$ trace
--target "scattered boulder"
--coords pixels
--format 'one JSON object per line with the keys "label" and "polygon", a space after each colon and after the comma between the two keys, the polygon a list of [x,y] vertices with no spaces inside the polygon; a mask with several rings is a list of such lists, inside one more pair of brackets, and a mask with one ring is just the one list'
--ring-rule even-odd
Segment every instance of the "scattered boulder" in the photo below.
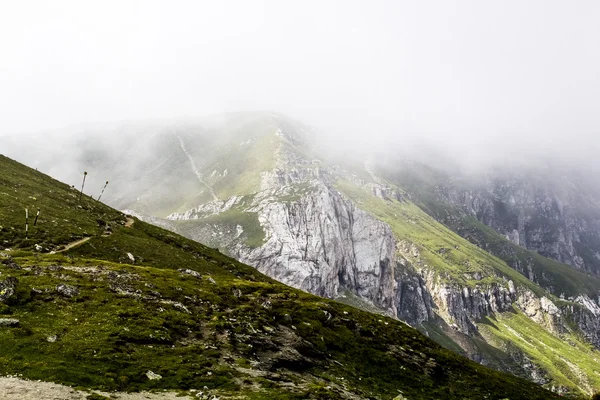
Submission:
{"label": "scattered boulder", "polygon": [[7,259],[2,260],[2,263],[10,268],[17,270],[21,270],[22,269],[21,266],[16,263],[13,258],[9,256]]}
{"label": "scattered boulder", "polygon": [[75,296],[79,294],[79,292],[77,288],[73,286],[62,283],[62,284],[57,285],[56,290],[58,293],[66,297],[70,298]]}
{"label": "scattered boulder", "polygon": [[[112,282],[109,286],[110,290],[116,293],[124,296],[140,298],[142,295],[142,290],[136,288],[132,286],[122,282]],[[161,294],[157,292],[159,295]]]}
{"label": "scattered boulder", "polygon": [[43,249],[43,247],[41,245],[37,244],[35,244],[34,247],[37,252],[41,252]]}
{"label": "scattered boulder", "polygon": [[130,260],[134,263],[135,263],[135,258],[132,253],[128,252],[127,255]]}
{"label": "scattered boulder", "polygon": [[17,326],[19,325],[19,321],[18,319],[10,318],[0,318],[0,327],[12,327]]}
{"label": "scattered boulder", "polygon": [[162,376],[153,372],[150,370],[149,369],[146,373],[147,378],[150,380],[157,380],[162,379]]}
{"label": "scattered boulder", "polygon": [[191,312],[186,306],[181,303],[177,302],[176,302],[172,304],[174,305],[173,306],[179,310],[184,312],[188,314],[192,314]]}
{"label": "scattered boulder", "polygon": [[238,288],[233,288],[232,291],[234,297],[239,298],[242,296],[242,291]]}
{"label": "scattered boulder", "polygon": [[178,272],[189,275],[193,276],[199,279],[203,279],[202,278],[201,274],[196,271],[190,269],[186,269],[182,268],[183,269],[178,269]]}
{"label": "scattered boulder", "polygon": [[46,340],[47,342],[52,343],[56,342],[57,338],[57,336],[55,335],[51,335],[46,338]]}
{"label": "scattered boulder", "polygon": [[14,295],[18,281],[16,278],[12,277],[8,277],[5,281],[0,281],[0,302],[4,302]]}
{"label": "scattered boulder", "polygon": [[265,300],[261,305],[262,307],[266,309],[270,309],[272,308],[272,304],[269,300]]}

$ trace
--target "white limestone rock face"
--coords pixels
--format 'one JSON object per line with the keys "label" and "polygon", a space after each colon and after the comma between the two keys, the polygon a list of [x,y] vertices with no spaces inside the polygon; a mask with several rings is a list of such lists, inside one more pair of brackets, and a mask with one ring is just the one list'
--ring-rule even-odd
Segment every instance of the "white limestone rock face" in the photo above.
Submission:
{"label": "white limestone rock face", "polygon": [[262,272],[286,284],[326,297],[334,298],[342,288],[348,289],[395,316],[394,290],[396,285],[394,278],[395,252],[396,242],[393,234],[388,226],[356,207],[322,182],[316,182],[314,190],[308,195],[290,203],[267,201],[259,201],[252,210],[258,212],[261,224],[266,233],[267,241],[262,247],[253,250],[238,244],[235,255],[242,261],[254,266]]}

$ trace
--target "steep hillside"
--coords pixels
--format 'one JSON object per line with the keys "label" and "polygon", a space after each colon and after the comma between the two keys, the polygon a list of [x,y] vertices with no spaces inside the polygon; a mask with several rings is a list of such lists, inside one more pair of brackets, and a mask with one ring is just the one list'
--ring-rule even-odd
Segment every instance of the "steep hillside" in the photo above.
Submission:
{"label": "steep hillside", "polygon": [[[80,200],[76,190],[0,155],[0,207],[2,251],[0,305],[0,342],[4,350],[0,360],[0,372],[94,389],[113,390],[172,389],[188,393],[195,388],[223,398],[330,398],[393,398],[400,393],[408,399],[469,398],[548,399],[554,395],[524,380],[490,370],[449,352],[399,321],[366,312],[289,288],[212,249],[127,216],[85,196]],[[41,210],[37,223],[24,235],[24,207]]]}
{"label": "steep hillside", "polygon": [[310,128],[277,114],[233,114],[209,122],[153,128],[152,134],[133,139],[135,130],[122,135],[123,142],[119,147],[128,157],[112,154],[89,159],[102,174],[110,174],[118,160],[130,160],[141,168],[119,168],[120,179],[106,198],[112,203],[141,218],[216,248],[288,285],[409,323],[442,345],[490,367],[524,377],[559,393],[588,394],[600,388],[597,366],[600,359],[600,280],[594,275],[537,255],[505,238],[443,195],[440,184],[450,182],[446,175],[416,164],[412,174],[399,174],[399,168],[385,169],[377,164],[365,164],[352,159],[334,160],[319,156],[321,150],[314,147]]}
{"label": "steep hillside", "polygon": [[[183,212],[174,212],[164,219],[153,217],[153,221],[201,242],[209,243],[277,280],[304,290],[406,321],[446,346],[486,365],[522,376],[561,392],[591,392],[600,386],[595,365],[600,353],[589,345],[597,346],[600,317],[597,296],[600,280],[539,256],[540,279],[532,279],[500,255],[492,256],[481,243],[477,246],[462,238],[421,210],[420,205],[427,211],[412,186],[379,178],[373,168],[353,164],[350,160],[334,163],[318,157],[302,127],[280,116],[255,115],[251,127],[253,145],[247,154],[269,154],[268,161],[257,169],[249,168],[261,181],[244,186],[234,179],[234,192],[219,192],[216,199],[205,201]],[[222,157],[218,168],[197,171],[215,188],[226,179],[233,158]],[[542,341],[524,342],[519,339],[530,334],[534,326],[533,336],[576,343],[569,352],[541,352],[548,345]],[[534,325],[518,324],[512,327],[513,316],[531,319]],[[196,166],[202,163],[202,157],[192,158]],[[249,139],[243,135],[240,145],[244,147]],[[490,318],[504,322],[490,326]],[[171,200],[176,208],[176,196]]]}

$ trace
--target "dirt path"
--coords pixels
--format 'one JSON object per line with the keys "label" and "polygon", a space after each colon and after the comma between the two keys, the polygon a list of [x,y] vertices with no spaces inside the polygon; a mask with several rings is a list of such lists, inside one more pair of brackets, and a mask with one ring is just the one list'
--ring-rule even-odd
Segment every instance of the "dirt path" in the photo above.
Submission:
{"label": "dirt path", "polygon": [[[84,243],[91,239],[91,237],[84,237],[84,238],[68,244],[62,249],[58,251],[55,253],[59,253],[67,251]],[[134,219],[130,217],[126,217],[126,222],[124,226],[124,227],[129,228],[133,225],[135,221]],[[109,235],[105,235],[103,236],[107,236]]]}
{"label": "dirt path", "polygon": [[[7,400],[85,400],[90,393],[74,389],[70,387],[48,382],[30,381],[14,377],[0,377],[0,399]],[[178,397],[178,393],[174,392],[152,393],[147,392],[133,393],[114,392],[108,393],[96,392],[112,399],[121,400],[180,400],[191,399],[188,396]]]}
{"label": "dirt path", "polygon": [[55,253],[59,253],[67,251],[84,243],[91,239],[91,237],[84,237],[84,238],[74,242],[67,244],[64,249],[58,251]]}

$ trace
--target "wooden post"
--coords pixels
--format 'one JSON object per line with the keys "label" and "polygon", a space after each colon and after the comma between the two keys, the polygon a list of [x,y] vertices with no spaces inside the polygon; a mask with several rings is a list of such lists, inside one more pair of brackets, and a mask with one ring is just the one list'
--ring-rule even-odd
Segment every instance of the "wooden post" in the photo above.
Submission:
{"label": "wooden post", "polygon": [[26,241],[28,238],[28,210],[27,208],[25,209],[26,219],[25,231],[26,235]]}
{"label": "wooden post", "polygon": [[38,218],[40,214],[40,210],[38,207],[37,211],[33,226],[36,226]]}
{"label": "wooden post", "polygon": [[84,187],[87,174],[87,172],[84,172],[83,183],[82,181],[82,186],[80,194],[79,201],[81,201],[83,191]]}
{"label": "wooden post", "polygon": [[106,181],[106,182],[103,188],[99,197],[98,196],[98,201],[100,201],[101,197],[103,194],[109,182],[110,181]]}

